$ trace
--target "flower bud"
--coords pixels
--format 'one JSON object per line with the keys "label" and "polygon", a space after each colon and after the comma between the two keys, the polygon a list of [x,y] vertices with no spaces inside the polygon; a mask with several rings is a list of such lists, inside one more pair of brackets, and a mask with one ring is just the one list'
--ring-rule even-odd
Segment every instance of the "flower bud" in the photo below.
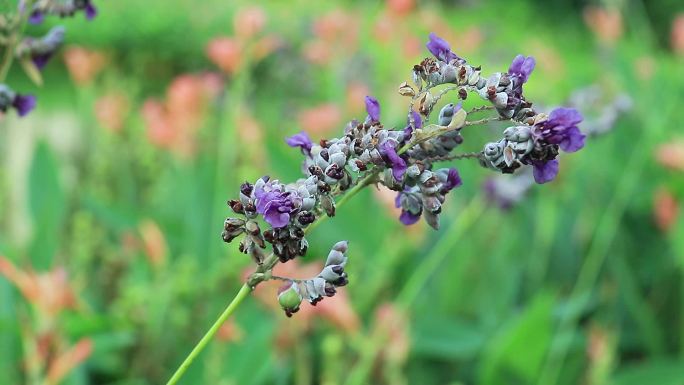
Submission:
{"label": "flower bud", "polygon": [[290,317],[299,310],[301,302],[303,299],[301,295],[297,284],[293,281],[289,281],[284,284],[278,291],[278,300],[281,307],[285,312],[288,317]]}

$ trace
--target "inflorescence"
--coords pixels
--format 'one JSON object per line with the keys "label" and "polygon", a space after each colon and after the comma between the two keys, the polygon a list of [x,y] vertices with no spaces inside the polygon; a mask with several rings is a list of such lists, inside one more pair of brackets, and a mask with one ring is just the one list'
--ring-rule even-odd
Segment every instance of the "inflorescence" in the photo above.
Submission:
{"label": "inflorescence", "polygon": [[[23,26],[26,21],[32,24],[41,24],[47,16],[52,15],[62,17],[72,16],[76,13],[82,11],[88,20],[92,20],[97,14],[97,10],[91,0],[21,0],[18,5],[16,14],[0,16],[0,40],[8,55],[3,62],[1,71],[3,82],[13,58],[20,61],[27,75],[36,83],[40,85],[42,80],[40,73],[64,42],[65,30],[64,26],[56,26],[51,29],[42,37],[22,37]],[[0,82],[0,111],[6,112],[10,109],[15,109],[20,118],[26,115],[36,107],[36,99],[34,95],[18,93],[6,84]]]}
{"label": "inflorescence", "polygon": [[[399,86],[399,94],[410,98],[405,127],[398,129],[385,127],[381,120],[381,106],[375,98],[367,96],[365,102],[368,115],[362,120],[353,120],[346,125],[343,136],[314,142],[303,132],[286,139],[288,145],[300,148],[304,157],[301,180],[287,184],[264,176],[253,183],[245,182],[240,188],[239,197],[227,203],[240,218],[226,218],[222,238],[229,243],[240,235],[239,251],[251,256],[259,267],[247,282],[252,287],[265,280],[277,278],[286,281],[278,295],[279,301],[288,316],[297,311],[304,297],[314,306],[322,297],[335,295],[335,288],[349,282],[345,272],[347,242],[343,241],[334,245],[324,269],[319,276],[304,281],[272,276],[273,266],[307,254],[308,244],[305,235],[309,227],[318,220],[336,215],[336,197],[346,194],[352,195],[365,186],[379,184],[397,192],[396,206],[401,209],[400,221],[406,225],[414,224],[422,217],[434,230],[439,228],[441,210],[448,193],[463,183],[456,168],[437,168],[436,163],[450,160],[470,158],[478,160],[482,166],[506,174],[530,166],[536,183],[545,183],[554,179],[559,170],[558,151],[575,152],[584,146],[585,135],[577,128],[583,117],[575,109],[559,108],[547,114],[537,113],[524,95],[523,88],[535,66],[534,58],[517,55],[507,72],[497,72],[487,77],[483,76],[481,68],[470,64],[452,51],[448,43],[431,33],[426,47],[435,57],[426,58],[412,68],[412,85],[405,82]],[[503,130],[500,138],[484,145],[481,151],[473,153],[454,152],[464,142],[463,127],[507,120],[513,124]],[[466,113],[461,104],[473,92],[487,103]],[[430,119],[438,103],[453,92],[458,100],[441,107],[435,119]],[[469,121],[468,116],[488,111],[496,112],[496,116]]]}

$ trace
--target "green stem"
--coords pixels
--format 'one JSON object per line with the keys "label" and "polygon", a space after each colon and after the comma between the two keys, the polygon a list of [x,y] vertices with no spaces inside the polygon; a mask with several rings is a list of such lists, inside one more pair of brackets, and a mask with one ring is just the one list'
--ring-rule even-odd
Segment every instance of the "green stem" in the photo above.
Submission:
{"label": "green stem", "polygon": [[18,21],[8,40],[5,52],[0,67],[0,83],[4,83],[12,65],[14,57],[14,53],[16,46],[20,40],[20,35],[24,28],[24,26],[30,12],[28,10],[32,9],[34,1],[30,0],[25,3],[25,9],[26,11],[21,14],[16,15]]}
{"label": "green stem", "polygon": [[167,385],[171,385],[176,384],[185,373],[189,367],[214,336],[225,321],[248,296],[252,289],[245,283],[223,312],[201,339],[181,364],[167,383]]}

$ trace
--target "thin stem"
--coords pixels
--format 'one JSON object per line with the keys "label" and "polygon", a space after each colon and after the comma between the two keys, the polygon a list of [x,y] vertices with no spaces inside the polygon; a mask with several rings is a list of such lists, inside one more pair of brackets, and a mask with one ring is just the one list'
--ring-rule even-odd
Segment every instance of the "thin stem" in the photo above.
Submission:
{"label": "thin stem", "polygon": [[482,105],[484,106],[476,107],[467,112],[469,114],[477,113],[480,112],[488,110],[492,110],[496,108],[495,107],[490,105]]}
{"label": "thin stem", "polygon": [[476,152],[471,152],[452,155],[446,156],[435,156],[428,159],[433,162],[438,161],[460,160],[463,159],[473,159],[471,158],[479,159],[483,157],[482,151]]}
{"label": "thin stem", "polygon": [[477,125],[486,124],[490,122],[497,121],[508,120],[497,116],[498,117],[485,118],[473,121],[467,121],[465,122],[465,126],[472,126]]}
{"label": "thin stem", "polygon": [[20,35],[23,30],[25,22],[26,22],[33,6],[34,0],[29,0],[25,3],[25,7],[23,13],[17,14],[15,19],[16,24],[14,29],[9,37],[4,55],[0,67],[0,83],[5,81],[13,62],[15,49],[20,39]]}
{"label": "thin stem", "polygon": [[189,354],[174,373],[170,380],[166,384],[171,385],[176,384],[185,373],[194,360],[206,346],[214,336],[225,321],[248,296],[252,289],[245,283],[223,312]]}

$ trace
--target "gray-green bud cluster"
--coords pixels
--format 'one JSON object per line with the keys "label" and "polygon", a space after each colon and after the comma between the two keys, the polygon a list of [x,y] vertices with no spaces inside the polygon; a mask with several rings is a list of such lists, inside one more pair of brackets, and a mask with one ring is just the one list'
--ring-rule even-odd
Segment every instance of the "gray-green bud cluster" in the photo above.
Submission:
{"label": "gray-green bud cluster", "polygon": [[315,277],[310,279],[300,280],[289,280],[278,290],[278,300],[286,315],[290,317],[300,309],[301,302],[305,299],[314,306],[325,297],[331,297],[335,295],[337,287],[344,286],[348,283],[348,279],[347,274],[344,270],[347,260],[346,252],[348,248],[348,241],[340,241],[333,246],[329,254],[324,269]]}

